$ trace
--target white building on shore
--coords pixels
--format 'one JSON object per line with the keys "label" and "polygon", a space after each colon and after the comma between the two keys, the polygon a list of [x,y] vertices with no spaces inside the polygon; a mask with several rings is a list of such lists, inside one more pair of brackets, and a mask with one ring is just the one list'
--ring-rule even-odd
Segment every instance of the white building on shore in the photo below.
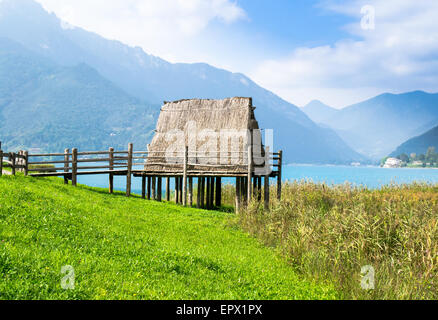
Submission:
{"label": "white building on shore", "polygon": [[388,158],[385,163],[383,167],[386,168],[401,168],[403,163],[400,159],[394,158]]}

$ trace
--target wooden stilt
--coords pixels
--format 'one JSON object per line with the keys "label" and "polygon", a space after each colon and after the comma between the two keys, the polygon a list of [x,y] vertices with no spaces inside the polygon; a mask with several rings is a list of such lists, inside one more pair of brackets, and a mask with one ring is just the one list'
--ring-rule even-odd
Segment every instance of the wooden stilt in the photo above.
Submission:
{"label": "wooden stilt", "polygon": [[182,202],[183,206],[187,206],[187,177],[188,159],[188,146],[185,147],[184,160],[183,168],[182,189]]}
{"label": "wooden stilt", "polygon": [[179,198],[179,177],[175,177],[175,203],[178,204]]}
{"label": "wooden stilt", "polygon": [[158,177],[157,180],[157,201],[160,202],[162,201],[162,177]]}
{"label": "wooden stilt", "polygon": [[207,177],[206,182],[207,186],[206,187],[206,208],[209,209],[211,208],[210,200],[211,186],[211,178],[209,177]]}
{"label": "wooden stilt", "polygon": [[210,199],[210,204],[211,208],[213,208],[215,203],[215,182],[216,178],[214,177],[212,177],[211,180],[211,188],[210,192],[211,190]]}
{"label": "wooden stilt", "polygon": [[170,202],[170,177],[167,177],[166,180],[166,201],[169,202]]}
{"label": "wooden stilt", "polygon": [[152,198],[153,200],[157,200],[156,187],[156,178],[154,175],[152,178]]}
{"label": "wooden stilt", "polygon": [[193,177],[189,177],[188,180],[189,188],[189,192],[188,196],[189,206],[192,207],[193,205]]}
{"label": "wooden stilt", "polygon": [[152,182],[152,178],[153,177],[149,176],[147,178],[147,199],[150,200],[151,200],[151,194]]}
{"label": "wooden stilt", "polygon": [[265,211],[269,211],[269,204],[270,198],[269,200],[270,193],[270,189],[269,191],[270,186],[269,181],[269,175],[266,175],[264,178],[264,207]]}
{"label": "wooden stilt", "polygon": [[216,180],[216,197],[215,201],[216,203],[216,207],[221,207],[221,203],[222,199],[221,200],[222,192],[222,184],[221,177],[217,177]]}
{"label": "wooden stilt", "polygon": [[142,178],[142,199],[146,199],[146,176],[143,175]]}
{"label": "wooden stilt", "polygon": [[201,178],[198,177],[197,180],[197,208],[200,208],[201,206],[201,186],[202,186],[201,182]]}
{"label": "wooden stilt", "polygon": [[205,208],[205,179],[207,178],[203,177],[201,179],[201,208]]}
{"label": "wooden stilt", "polygon": [[257,177],[257,198],[259,202],[262,200],[262,177]]}
{"label": "wooden stilt", "polygon": [[182,204],[183,202],[183,177],[179,177],[179,203]]}
{"label": "wooden stilt", "polygon": [[236,213],[238,213],[240,212],[241,196],[241,179],[240,177],[236,177],[236,185],[235,192],[236,190],[235,201],[235,209]]}

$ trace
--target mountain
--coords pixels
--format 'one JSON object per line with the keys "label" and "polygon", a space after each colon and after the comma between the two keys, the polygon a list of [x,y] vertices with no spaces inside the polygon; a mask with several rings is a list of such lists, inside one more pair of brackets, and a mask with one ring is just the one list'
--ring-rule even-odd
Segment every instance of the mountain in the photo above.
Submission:
{"label": "mountain", "polygon": [[156,106],[165,101],[187,98],[204,98],[219,99],[236,96],[251,96],[257,108],[256,116],[262,127],[275,130],[275,149],[283,148],[287,162],[310,163],[348,163],[352,161],[362,161],[366,158],[352,150],[333,130],[318,126],[298,108],[259,86],[242,74],[230,72],[201,63],[194,64],[172,63],[145,53],[141,48],[127,46],[119,42],[105,39],[96,34],[68,25],[60,20],[53,14],[49,14],[38,4],[31,0],[3,0],[0,4],[0,36],[12,39],[32,51],[51,60],[64,67],[74,67],[81,64],[88,65],[125,92],[143,101],[147,101]]}
{"label": "mountain", "polygon": [[104,78],[95,70],[84,64],[71,67],[59,66],[46,58],[41,57],[9,39],[0,38],[0,136],[5,150],[34,148],[49,152],[60,152],[65,148],[77,147],[83,150],[108,148],[110,146],[126,149],[126,142],[131,141],[142,146],[152,135],[158,110],[152,108],[138,99],[130,96]]}
{"label": "mountain", "polygon": [[340,110],[338,110],[326,105],[318,100],[313,100],[308,104],[301,109],[310,119],[316,123],[324,123],[329,119],[334,116]]}
{"label": "mountain", "polygon": [[324,123],[336,131],[347,143],[352,148],[361,153],[374,159],[380,159],[392,152],[398,146],[409,139],[422,133],[431,128],[432,124],[438,124],[438,94],[431,94],[421,91],[417,91],[401,94],[383,94],[368,100],[343,109],[336,113],[336,115],[324,121]]}
{"label": "mountain", "polygon": [[409,155],[413,153],[420,154],[426,154],[429,147],[435,147],[436,150],[438,150],[438,126],[420,136],[411,139],[407,141],[398,147],[391,155],[392,157],[396,157],[404,153],[405,154]]}

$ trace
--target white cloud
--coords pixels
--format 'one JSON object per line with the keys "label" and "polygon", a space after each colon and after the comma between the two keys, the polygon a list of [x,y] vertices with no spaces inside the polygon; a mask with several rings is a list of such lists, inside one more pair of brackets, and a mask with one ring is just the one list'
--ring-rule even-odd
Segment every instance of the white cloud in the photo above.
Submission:
{"label": "white cloud", "polygon": [[46,10],[53,12],[63,20],[71,24],[99,34],[107,38],[119,40],[133,46],[141,46],[148,52],[170,59],[175,58],[175,46],[178,46],[180,51],[194,52],[195,40],[212,22],[217,21],[224,24],[229,24],[242,19],[246,19],[246,12],[231,0],[62,0],[36,0],[43,5]]}
{"label": "white cloud", "polygon": [[[388,91],[399,92],[420,89],[428,91],[438,91],[438,1],[424,0],[357,0],[353,1],[332,1],[324,4],[326,9],[357,18],[358,22],[344,27],[352,34],[351,40],[342,40],[333,45],[310,48],[298,48],[287,57],[277,60],[269,60],[262,62],[252,74],[253,78],[261,84],[272,89],[290,101],[302,104],[316,98],[335,106],[344,106],[361,100],[370,94],[376,94]],[[374,30],[362,30],[361,25],[361,8],[365,5],[375,6],[376,17]]]}

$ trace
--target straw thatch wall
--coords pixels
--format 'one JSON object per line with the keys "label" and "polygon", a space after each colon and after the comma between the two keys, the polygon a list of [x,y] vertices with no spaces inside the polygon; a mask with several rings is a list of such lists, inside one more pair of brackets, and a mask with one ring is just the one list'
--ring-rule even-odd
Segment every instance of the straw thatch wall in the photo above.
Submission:
{"label": "straw thatch wall", "polygon": [[254,116],[254,109],[251,98],[236,97],[222,100],[210,100],[202,99],[183,100],[167,103],[162,107],[157,126],[156,133],[149,147],[149,157],[145,166],[145,170],[153,172],[181,172],[185,147],[189,146],[189,171],[210,172],[246,172],[248,161],[248,141],[261,146],[260,134],[254,133],[254,129],[260,128]]}

